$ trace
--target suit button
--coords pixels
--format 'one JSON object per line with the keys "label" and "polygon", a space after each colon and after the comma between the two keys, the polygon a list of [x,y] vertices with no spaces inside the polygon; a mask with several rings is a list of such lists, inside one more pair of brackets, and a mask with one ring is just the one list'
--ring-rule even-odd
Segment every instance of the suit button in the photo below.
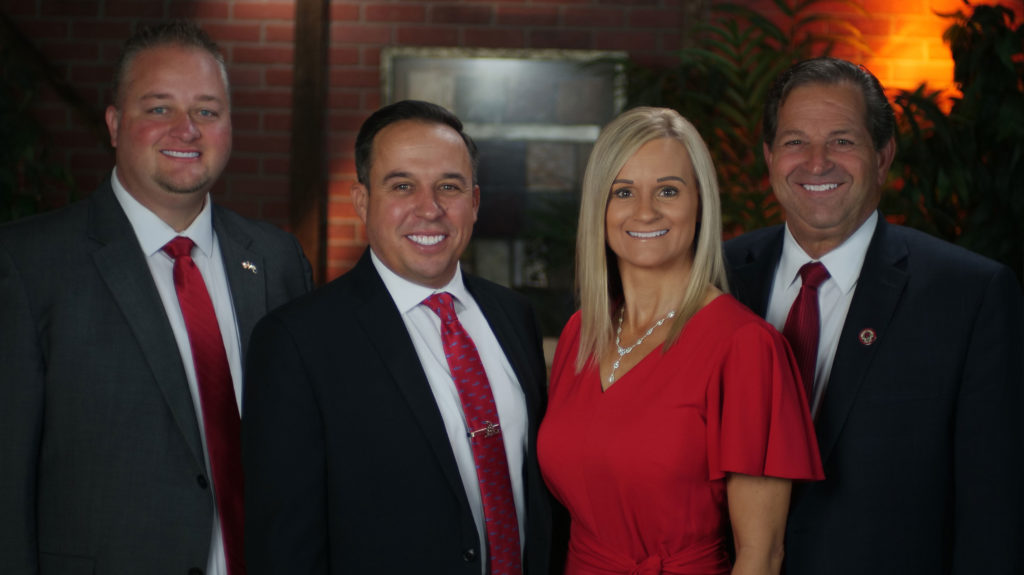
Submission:
{"label": "suit button", "polygon": [[[206,490],[208,487],[208,481],[203,474],[199,474],[196,478],[198,484],[200,488]],[[190,570],[190,575],[198,575],[191,572]]]}
{"label": "suit button", "polygon": [[194,567],[188,570],[188,575],[203,575],[203,570],[199,568]]}
{"label": "suit button", "polygon": [[474,548],[470,548],[465,550],[463,554],[463,558],[465,562],[473,562],[476,558],[476,552]]}

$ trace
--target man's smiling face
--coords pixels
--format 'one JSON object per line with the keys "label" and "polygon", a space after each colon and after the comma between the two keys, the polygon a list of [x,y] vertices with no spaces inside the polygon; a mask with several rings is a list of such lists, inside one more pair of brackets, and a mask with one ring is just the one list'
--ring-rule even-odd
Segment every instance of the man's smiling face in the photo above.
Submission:
{"label": "man's smiling face", "polygon": [[224,169],[230,155],[232,140],[229,97],[222,68],[212,55],[199,48],[168,44],[146,49],[138,53],[130,63],[122,81],[116,105],[107,109],[106,117],[112,145],[116,148],[117,177],[129,193],[147,207],[167,205],[208,192]]}
{"label": "man's smiling face", "polygon": [[859,89],[850,83],[810,84],[793,88],[780,107],[775,141],[763,147],[773,189],[786,214],[787,222],[795,238],[812,257],[819,257],[838,246],[862,224],[878,206],[888,170],[892,162],[895,145],[891,138],[881,150],[875,150],[867,125],[865,102]]}

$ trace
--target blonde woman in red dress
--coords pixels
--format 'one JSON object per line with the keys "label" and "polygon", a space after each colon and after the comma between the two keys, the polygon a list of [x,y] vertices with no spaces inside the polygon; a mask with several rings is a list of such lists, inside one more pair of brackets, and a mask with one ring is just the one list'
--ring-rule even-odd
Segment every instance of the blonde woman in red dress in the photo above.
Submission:
{"label": "blonde woman in red dress", "polygon": [[575,575],[766,575],[780,572],[791,481],[823,478],[811,420],[791,352],[779,333],[728,295],[721,249],[721,224],[717,182],[709,151],[693,126],[673,110],[640,107],[624,113],[605,128],[594,146],[585,174],[577,243],[577,276],[581,307],[562,332],[553,364],[548,409],[540,430],[538,449],[542,471],[551,490],[570,512],[572,522],[566,574]]}

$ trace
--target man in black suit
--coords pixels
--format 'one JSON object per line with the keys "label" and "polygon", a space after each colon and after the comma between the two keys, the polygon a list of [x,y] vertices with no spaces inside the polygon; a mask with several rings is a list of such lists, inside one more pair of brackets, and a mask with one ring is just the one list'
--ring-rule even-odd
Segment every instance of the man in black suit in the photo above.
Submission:
{"label": "man in black suit", "polygon": [[820,311],[817,346],[811,348],[809,368],[814,375],[810,397],[826,479],[794,488],[785,543],[785,572],[790,575],[1003,574],[1020,573],[1021,521],[1021,387],[1024,382],[1021,291],[1012,273],[1004,266],[911,229],[889,224],[876,210],[895,151],[893,112],[876,78],[865,69],[839,59],[820,58],[800,63],[778,77],[765,107],[763,147],[774,192],[786,213],[786,225],[751,232],[725,244],[731,287],[738,298],[782,330],[801,289],[800,269],[808,262],[822,262],[829,275],[815,295]]}
{"label": "man in black suit", "polygon": [[[98,575],[165,573],[243,574],[241,532],[228,526],[242,527],[239,414],[242,359],[252,327],[265,312],[311,288],[310,268],[295,238],[267,224],[252,222],[211,203],[209,191],[227,163],[231,147],[231,122],[226,69],[214,43],[192,23],[176,22],[141,30],[127,42],[115,76],[114,103],[105,114],[116,156],[114,173],[86,201],[0,228],[0,572],[21,574],[94,573]],[[211,304],[203,308],[217,319],[196,333],[178,301],[176,264],[163,248],[172,241],[196,244],[179,262],[193,262],[185,272]],[[217,348],[217,368],[209,372],[198,358]],[[199,332],[210,336],[199,349],[191,339]],[[217,473],[233,466],[237,473]]]}
{"label": "man in black suit", "polygon": [[[255,329],[248,368],[243,446],[247,488],[247,557],[252,573],[407,573],[448,575],[465,574],[546,573],[550,546],[550,503],[537,466],[534,440],[545,403],[545,366],[533,310],[524,298],[502,287],[461,272],[459,259],[469,241],[481,197],[475,178],[476,148],[456,117],[443,108],[426,102],[404,101],[381,108],[365,121],[356,140],[357,183],[352,188],[353,205],[366,227],[370,247],[350,273],[266,317]],[[445,293],[453,297],[458,320],[475,344],[486,375],[480,396],[492,396],[498,415],[476,424],[455,364],[450,368],[444,331],[449,325],[424,301]],[[496,461],[508,469],[495,476],[509,497],[506,518],[513,522],[504,552],[495,533],[494,507],[484,503],[494,491],[478,479],[479,447],[497,445]]]}

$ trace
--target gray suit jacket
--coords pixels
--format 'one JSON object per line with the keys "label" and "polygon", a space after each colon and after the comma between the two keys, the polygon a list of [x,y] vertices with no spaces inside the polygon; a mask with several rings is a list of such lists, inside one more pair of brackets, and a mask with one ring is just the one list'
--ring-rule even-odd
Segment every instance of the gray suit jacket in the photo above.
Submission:
{"label": "gray suit jacket", "polygon": [[[788,575],[853,575],[1020,574],[1019,551],[1024,533],[1021,528],[1021,433],[1024,339],[1021,290],[1009,268],[914,230],[888,224],[881,217],[867,253],[841,334],[827,388],[815,424],[826,480],[795,485],[787,528],[784,572]],[[763,317],[783,243],[783,227],[779,226],[750,232],[725,244],[730,286],[737,298]]]}
{"label": "gray suit jacket", "polygon": [[[207,565],[214,503],[206,472],[197,417],[173,334],[143,253],[131,226],[107,181],[88,199],[58,211],[4,226],[0,234],[0,573],[90,573],[101,574],[184,573]],[[311,289],[310,268],[295,238],[269,225],[257,223],[215,206],[213,216],[234,304],[243,354],[256,321],[271,309]],[[255,264],[257,274],[242,268],[243,260]]]}

